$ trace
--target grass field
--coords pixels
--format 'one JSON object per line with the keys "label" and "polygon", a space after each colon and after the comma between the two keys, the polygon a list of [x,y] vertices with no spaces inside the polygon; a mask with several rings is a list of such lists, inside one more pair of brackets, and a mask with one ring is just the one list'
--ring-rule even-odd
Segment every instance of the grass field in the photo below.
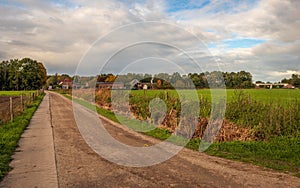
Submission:
{"label": "grass field", "polygon": [[0,91],[0,96],[14,96],[27,95],[31,93],[35,93],[38,91],[34,91],[34,90],[32,91]]}
{"label": "grass field", "polygon": [[[225,90],[220,90],[218,91],[214,90],[214,97],[219,98],[226,96],[228,101],[232,101],[234,96],[234,93],[238,91],[239,92],[243,92],[247,95],[249,95],[252,99],[267,103],[271,102],[285,104],[290,102],[294,102],[296,100],[300,100],[300,90],[296,89],[271,89],[273,90],[265,89],[241,89],[237,90],[233,89],[226,89],[226,95],[225,94]],[[153,96],[153,97],[159,94],[160,93],[164,93],[168,92],[169,94],[174,96],[178,96],[177,91],[173,90],[166,90],[168,91],[160,90],[147,90],[146,93],[147,96]],[[202,90],[197,90],[197,91],[199,98],[202,97],[207,99],[210,101],[212,96],[211,94],[211,90],[207,89],[200,89]],[[186,90],[178,90],[181,91],[184,95],[184,96],[188,98],[192,96],[192,91]],[[132,94],[141,95],[145,95],[143,90],[135,90],[131,91]]]}

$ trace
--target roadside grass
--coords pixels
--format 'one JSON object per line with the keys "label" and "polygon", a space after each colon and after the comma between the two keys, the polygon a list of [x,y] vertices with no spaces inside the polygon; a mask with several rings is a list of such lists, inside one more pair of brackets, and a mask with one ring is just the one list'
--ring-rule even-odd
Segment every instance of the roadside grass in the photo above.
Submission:
{"label": "roadside grass", "polygon": [[34,113],[42,100],[44,96],[43,94],[42,96],[38,96],[34,102],[28,106],[27,107],[22,114],[16,117],[15,118],[13,122],[11,122],[4,124],[0,126],[0,180],[2,180],[4,176],[8,173],[11,168],[9,165],[12,159],[11,157],[15,151],[16,147],[18,146],[18,142],[24,130],[25,130],[29,123]]}
{"label": "roadside grass", "polygon": [[[214,143],[204,152],[210,155],[216,156],[232,160],[240,161],[256,165],[273,169],[282,172],[289,173],[295,176],[300,177],[300,137],[289,137],[277,136],[264,141],[237,141],[217,143]],[[144,134],[162,140],[168,139],[172,134],[168,130],[156,128],[149,131],[142,133]],[[100,108],[96,105],[97,112],[101,115],[115,122],[120,123],[116,117],[113,112]],[[196,138],[191,140],[184,146],[187,148],[198,151],[202,139]],[[182,137],[176,136],[172,136],[172,138],[168,140],[177,145],[182,145],[182,143],[186,143],[186,139]],[[95,106],[86,101],[79,99],[73,98],[74,102],[78,103],[90,109],[95,109]],[[72,100],[72,97],[66,94],[62,94],[66,97]],[[132,123],[131,119],[128,123]]]}
{"label": "roadside grass", "polygon": [[255,165],[266,167],[280,171],[290,173],[295,176],[300,177],[300,137],[293,138],[283,137],[276,137],[266,141],[252,141],[242,142],[238,141],[232,142],[214,143],[206,152],[207,154],[225,158],[228,159],[251,163]]}
{"label": "roadside grass", "polygon": [[[238,141],[217,143],[213,143],[205,152],[206,154],[210,155],[224,158],[253,164],[259,166],[270,168],[282,172],[289,173],[295,176],[300,177],[300,137],[275,137],[267,141]],[[167,130],[160,129],[156,129],[145,133],[145,134],[159,139],[164,140],[170,137],[171,133]],[[198,151],[201,143],[201,139],[197,138],[193,138],[184,146],[187,148]],[[171,140],[174,144],[181,145],[180,142]]]}

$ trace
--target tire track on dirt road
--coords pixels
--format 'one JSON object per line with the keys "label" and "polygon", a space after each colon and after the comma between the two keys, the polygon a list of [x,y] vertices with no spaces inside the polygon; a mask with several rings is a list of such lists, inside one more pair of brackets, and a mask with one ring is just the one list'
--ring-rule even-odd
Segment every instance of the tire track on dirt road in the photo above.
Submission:
{"label": "tire track on dirt road", "polygon": [[[227,160],[209,156],[205,154],[190,150],[184,149],[175,156],[168,160],[162,163],[148,167],[140,167],[142,168],[120,166],[108,161],[97,154],[89,147],[82,137],[77,127],[72,110],[72,102],[56,93],[50,93],[51,103],[52,120],[58,176],[59,187],[299,187],[300,183],[300,179],[289,175],[262,168],[247,164]],[[104,126],[113,137],[126,144],[136,146],[152,145],[160,141],[136,133],[132,133],[124,129],[112,122],[102,119]]]}

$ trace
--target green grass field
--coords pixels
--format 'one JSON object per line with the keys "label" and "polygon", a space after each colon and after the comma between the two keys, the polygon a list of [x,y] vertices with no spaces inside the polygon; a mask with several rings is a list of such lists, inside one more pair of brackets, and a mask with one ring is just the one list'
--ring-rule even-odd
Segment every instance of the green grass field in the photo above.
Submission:
{"label": "green grass field", "polygon": [[27,95],[31,93],[35,93],[38,91],[34,91],[34,90],[32,91],[0,91],[0,96],[19,96],[23,94],[23,95]]}
{"label": "green grass field", "polygon": [[[199,98],[202,97],[207,99],[210,101],[212,96],[218,98],[216,99],[226,97],[228,101],[232,101],[235,92],[243,92],[247,95],[249,95],[251,99],[257,100],[261,102],[265,102],[268,103],[271,101],[275,103],[279,103],[283,104],[297,100],[300,100],[300,90],[296,89],[271,89],[273,90],[265,89],[242,89],[236,90],[234,89],[218,90],[200,89],[202,90],[197,90],[197,91]],[[165,93],[166,95],[167,91],[170,95],[177,96],[178,96],[177,90],[147,90],[144,94],[144,90],[134,90],[130,93],[137,95],[144,95],[151,96],[149,97],[159,95],[159,93]],[[182,92],[186,98],[191,98],[193,95],[193,91],[187,90],[179,90],[179,92]],[[213,91],[213,96],[211,91]]]}

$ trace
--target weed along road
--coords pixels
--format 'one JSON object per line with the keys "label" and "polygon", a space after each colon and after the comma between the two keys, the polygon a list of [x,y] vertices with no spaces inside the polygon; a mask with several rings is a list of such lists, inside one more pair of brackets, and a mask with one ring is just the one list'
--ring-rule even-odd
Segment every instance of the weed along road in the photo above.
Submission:
{"label": "weed along road", "polygon": [[[58,182],[58,187],[273,187],[300,187],[300,178],[247,164],[227,160],[209,156],[199,152],[184,149],[170,159],[158,164],[146,167],[128,167],[116,164],[107,160],[94,152],[84,140],[78,129],[73,112],[72,101],[56,93],[50,93],[50,109],[52,117],[53,134]],[[160,141],[158,141],[152,138],[129,131],[114,123],[108,120],[102,119],[104,126],[111,135],[121,142],[128,145],[140,147],[150,146]],[[89,110],[82,107],[82,114],[88,113]]]}

